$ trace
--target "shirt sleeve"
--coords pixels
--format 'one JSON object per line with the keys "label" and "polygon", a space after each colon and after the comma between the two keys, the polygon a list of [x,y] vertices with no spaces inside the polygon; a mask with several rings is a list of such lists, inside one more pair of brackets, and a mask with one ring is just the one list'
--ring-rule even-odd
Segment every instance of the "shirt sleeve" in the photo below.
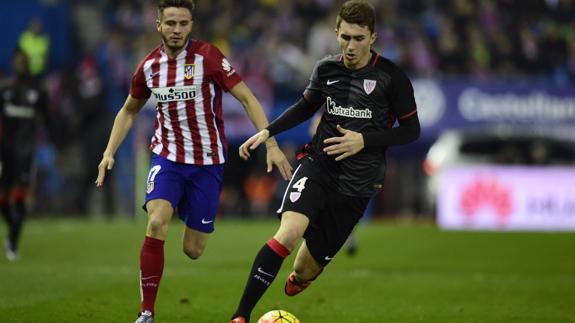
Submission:
{"label": "shirt sleeve", "polygon": [[303,94],[304,99],[308,102],[314,105],[320,103],[323,97],[320,87],[319,74],[319,67],[322,61],[318,61],[315,66],[313,70],[308,84]]}
{"label": "shirt sleeve", "polygon": [[206,56],[209,58],[208,67],[210,69],[209,73],[211,74],[213,81],[221,87],[225,92],[229,92],[233,87],[242,81],[241,77],[231,65],[227,58],[223,54],[219,49],[212,45],[210,45],[210,53]]}
{"label": "shirt sleeve", "polygon": [[419,138],[421,130],[419,120],[417,115],[417,111],[412,84],[406,75],[401,70],[397,69],[395,74],[393,74],[392,86],[390,88],[390,92],[391,107],[399,122],[399,126],[394,128],[384,129],[363,133],[364,144],[366,148],[381,148],[393,145],[400,145],[412,142]]}
{"label": "shirt sleeve", "polygon": [[315,114],[315,112],[319,109],[320,105],[316,104],[312,104],[305,99],[306,98],[302,98],[293,105],[287,109],[267,127],[270,137],[289,129],[290,129],[308,119]]}
{"label": "shirt sleeve", "polygon": [[146,83],[145,74],[143,70],[143,63],[140,63],[133,76],[132,77],[130,90],[129,92],[132,97],[138,99],[147,99],[151,96],[151,92]]}
{"label": "shirt sleeve", "polygon": [[405,119],[416,114],[417,110],[416,104],[414,96],[414,91],[411,82],[404,72],[398,69],[397,70],[392,81],[391,94],[392,109],[399,120]]}

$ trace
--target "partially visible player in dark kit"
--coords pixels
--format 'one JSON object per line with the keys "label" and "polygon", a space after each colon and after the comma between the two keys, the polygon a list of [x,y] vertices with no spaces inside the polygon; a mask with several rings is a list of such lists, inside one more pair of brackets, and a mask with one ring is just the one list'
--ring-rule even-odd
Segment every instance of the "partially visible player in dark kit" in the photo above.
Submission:
{"label": "partially visible player in dark kit", "polygon": [[[304,153],[285,192],[280,208],[281,222],[279,229],[271,239],[267,241],[256,256],[238,307],[232,317],[232,323],[249,322],[252,310],[277,275],[284,260],[296,246],[300,238],[304,238],[294,262],[294,271],[288,276],[285,286],[285,293],[290,296],[296,295],[308,287],[336,255],[363,214],[371,197],[383,189],[386,150],[388,146],[410,143],[419,137],[420,128],[412,85],[405,73],[394,64],[370,49],[377,36],[374,31],[375,13],[373,6],[367,2],[351,0],[343,4],[336,21],[336,34],[342,53],[321,60],[316,64],[302,98],[268,126],[246,141],[239,149],[240,157],[248,160],[252,151],[271,137],[293,127],[310,118],[324,104],[325,110],[311,144]],[[396,120],[400,126],[393,127]]]}
{"label": "partially visible player in dark kit", "polygon": [[33,161],[36,150],[37,129],[40,124],[38,118],[46,113],[47,97],[45,93],[41,88],[38,81],[30,75],[28,58],[23,51],[17,49],[14,53],[12,59],[13,76],[6,86],[0,87],[0,206],[2,214],[8,225],[8,235],[5,241],[5,254],[8,260],[13,261],[18,258],[18,246],[23,224],[26,214],[26,200],[30,187]]}

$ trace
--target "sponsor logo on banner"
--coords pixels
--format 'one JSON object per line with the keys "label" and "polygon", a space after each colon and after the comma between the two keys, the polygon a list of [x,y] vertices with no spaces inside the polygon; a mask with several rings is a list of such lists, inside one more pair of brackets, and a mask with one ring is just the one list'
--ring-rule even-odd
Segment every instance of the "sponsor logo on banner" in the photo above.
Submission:
{"label": "sponsor logo on banner", "polygon": [[185,64],[184,67],[184,78],[189,80],[193,78],[195,74],[195,65],[193,64]]}
{"label": "sponsor logo on banner", "polygon": [[448,168],[441,172],[439,180],[438,203],[438,222],[441,227],[447,229],[496,230],[556,230],[560,231],[571,230],[575,231],[575,190],[572,185],[575,181],[575,170],[570,167],[534,167],[508,166],[456,166]]}
{"label": "sponsor logo on banner", "polygon": [[469,223],[473,222],[473,218],[481,208],[491,208],[495,215],[499,225],[504,226],[513,209],[512,189],[501,183],[496,177],[490,178],[485,178],[477,177],[463,187],[461,193],[459,200],[460,207],[464,216]]}
{"label": "sponsor logo on banner", "polygon": [[376,81],[374,80],[370,80],[364,79],[364,81],[363,86],[365,91],[368,95],[372,93],[375,88],[376,84]]}
{"label": "sponsor logo on banner", "polygon": [[491,93],[475,87],[468,87],[463,90],[458,99],[458,108],[460,113],[463,118],[469,121],[478,121],[501,122],[510,121],[521,122],[529,122],[556,121],[565,122],[575,120],[575,97],[561,96],[554,95],[534,89],[529,93],[514,93],[510,92],[502,93]]}
{"label": "sponsor logo on banner", "polygon": [[291,192],[290,195],[290,200],[291,202],[295,202],[300,198],[301,194],[300,192]]}

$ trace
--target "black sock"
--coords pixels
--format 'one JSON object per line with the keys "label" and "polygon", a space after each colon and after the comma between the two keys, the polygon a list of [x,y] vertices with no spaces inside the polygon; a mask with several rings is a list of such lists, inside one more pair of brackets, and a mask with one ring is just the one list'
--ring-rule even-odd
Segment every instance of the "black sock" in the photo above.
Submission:
{"label": "black sock", "polygon": [[11,217],[12,219],[12,224],[10,228],[9,237],[10,242],[14,251],[16,251],[18,247],[19,238],[22,230],[22,226],[26,215],[26,210],[25,206],[24,201],[17,201],[12,209]]}
{"label": "black sock", "polygon": [[2,215],[2,216],[5,220],[8,227],[11,227],[12,223],[12,219],[11,215],[10,208],[9,204],[5,203],[2,203],[0,206],[0,211]]}
{"label": "black sock", "polygon": [[251,313],[256,304],[271,284],[279,271],[285,257],[289,255],[290,251],[274,239],[271,239],[261,248],[254,261],[248,280],[238,307],[233,317],[243,316],[249,321]]}
{"label": "black sock", "polygon": [[8,203],[2,203],[1,207],[1,211],[2,215],[6,222],[8,229],[8,233],[7,240],[9,244],[9,246],[12,250],[12,243],[13,227],[14,227],[12,214],[11,209],[12,209]]}

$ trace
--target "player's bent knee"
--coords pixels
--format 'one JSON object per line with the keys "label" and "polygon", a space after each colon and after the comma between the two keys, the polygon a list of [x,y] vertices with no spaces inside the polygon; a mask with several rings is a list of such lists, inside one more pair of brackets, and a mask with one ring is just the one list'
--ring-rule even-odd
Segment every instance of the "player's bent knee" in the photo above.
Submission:
{"label": "player's bent knee", "polygon": [[274,237],[277,240],[290,250],[293,250],[297,244],[299,240],[303,235],[309,223],[309,221],[305,215],[299,213],[287,211],[282,216],[282,221],[279,229]]}
{"label": "player's bent knee", "polygon": [[291,251],[293,251],[295,248],[299,239],[301,236],[297,230],[294,230],[288,229],[286,230],[281,230],[276,233],[276,235],[274,235],[274,239],[276,240],[285,247]]}
{"label": "player's bent knee", "polygon": [[184,245],[184,246],[183,250],[186,255],[193,260],[195,260],[197,259],[203,254],[204,248],[196,246],[192,246]]}
{"label": "player's bent knee", "polygon": [[160,218],[156,217],[151,217],[148,221],[148,232],[152,237],[156,238],[160,237],[161,238],[165,236],[167,232],[167,226],[168,224]]}

